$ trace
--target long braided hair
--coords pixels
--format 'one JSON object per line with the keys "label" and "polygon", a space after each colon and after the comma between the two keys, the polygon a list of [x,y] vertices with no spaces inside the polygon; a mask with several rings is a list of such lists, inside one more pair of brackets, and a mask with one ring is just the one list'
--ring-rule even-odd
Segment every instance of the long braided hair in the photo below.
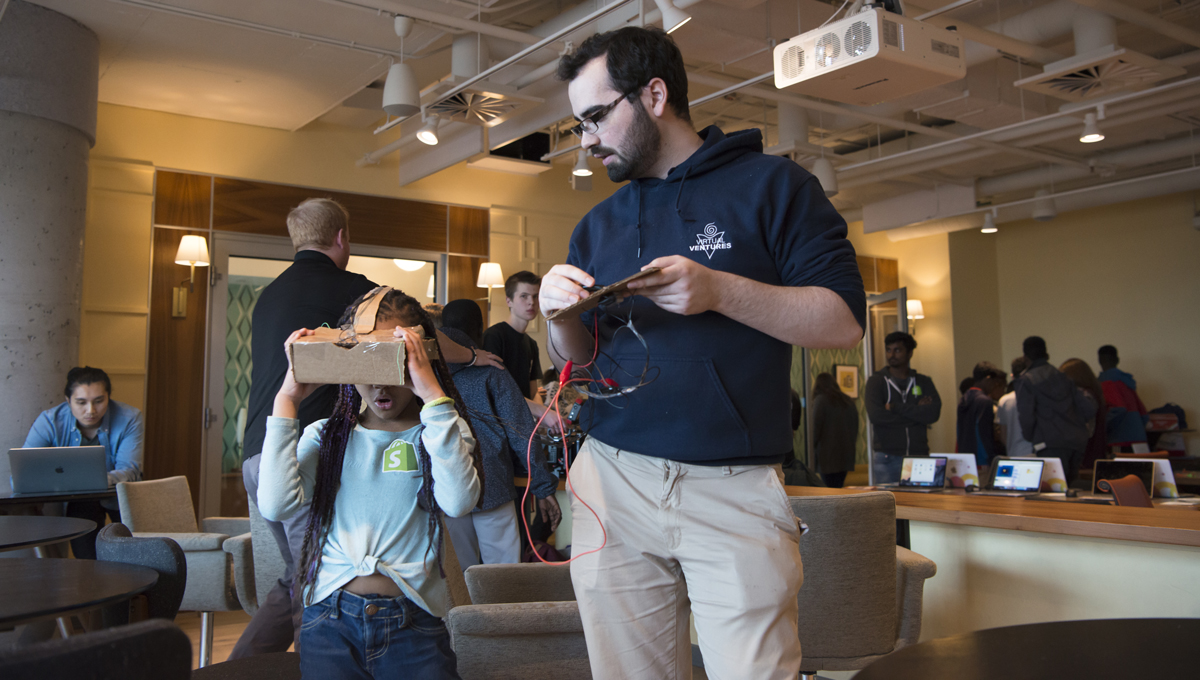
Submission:
{"label": "long braided hair", "polygon": [[[312,504],[305,531],[296,587],[302,589],[315,583],[321,566],[321,556],[333,519],[336,497],[339,490],[346,445],[358,422],[363,400],[355,385],[339,385],[334,411],[322,429]],[[428,515],[428,543],[425,555],[435,552],[440,574],[444,576],[441,531],[442,512],[435,499],[431,460],[422,437],[417,437],[418,464],[422,477],[422,484],[418,494],[418,504]],[[437,339],[436,330],[428,314],[417,300],[397,290],[391,290],[382,297],[376,316],[377,320],[396,321],[398,326],[421,326],[427,338]],[[484,478],[478,441],[465,404],[453,382],[439,347],[438,358],[431,358],[431,364],[444,392],[452,399],[476,441],[472,454],[473,464],[482,486]],[[340,325],[353,323],[356,310],[371,293],[366,293],[351,304],[340,319]],[[305,605],[311,605],[312,590],[305,597]]]}

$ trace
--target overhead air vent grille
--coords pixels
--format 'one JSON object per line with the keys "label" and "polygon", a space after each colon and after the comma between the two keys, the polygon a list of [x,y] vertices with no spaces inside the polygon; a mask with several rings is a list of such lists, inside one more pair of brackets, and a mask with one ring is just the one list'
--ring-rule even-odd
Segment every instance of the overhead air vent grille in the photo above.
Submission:
{"label": "overhead air vent grille", "polygon": [[864,21],[859,21],[852,24],[847,30],[844,37],[844,45],[847,52],[850,56],[857,57],[865,54],[870,47],[872,42],[872,26],[868,23]]}
{"label": "overhead air vent grille", "polygon": [[516,94],[515,90],[509,86],[483,81],[447,97],[443,93],[449,92],[462,78],[451,75],[422,92],[422,101],[426,115],[436,113],[442,121],[449,120],[488,127],[498,125],[526,106],[542,103],[543,99]]}
{"label": "overhead air vent grille", "polygon": [[1139,90],[1159,81],[1185,74],[1184,69],[1173,66],[1128,49],[1114,49],[1107,47],[1046,65],[1042,74],[1016,81],[1015,86],[1069,101],[1080,101],[1099,96]]}

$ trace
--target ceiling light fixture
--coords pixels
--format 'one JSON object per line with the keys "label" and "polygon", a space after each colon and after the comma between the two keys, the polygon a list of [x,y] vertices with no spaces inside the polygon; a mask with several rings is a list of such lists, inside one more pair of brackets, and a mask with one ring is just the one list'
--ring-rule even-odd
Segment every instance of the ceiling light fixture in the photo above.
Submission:
{"label": "ceiling light fixture", "polygon": [[593,173],[588,164],[586,150],[580,148],[577,154],[577,161],[572,171],[572,175],[582,177],[591,176]]}
{"label": "ceiling light fixture", "polygon": [[981,229],[981,233],[988,234],[998,233],[998,229],[995,223],[995,218],[994,216],[995,210],[985,213],[984,223]]}
{"label": "ceiling light fixture", "polygon": [[1083,132],[1078,140],[1083,143],[1094,143],[1104,140],[1105,136],[1098,126],[1097,119],[1098,117],[1096,112],[1089,112],[1085,114],[1085,124]]}
{"label": "ceiling light fixture", "polygon": [[417,271],[426,266],[427,262],[414,260],[402,259],[393,259],[393,263],[399,268],[404,271],[411,272]]}
{"label": "ceiling light fixture", "polygon": [[1045,189],[1040,189],[1035,192],[1035,199],[1033,206],[1032,216],[1035,220],[1042,221],[1048,221],[1054,219],[1057,215],[1055,203],[1053,198],[1047,198],[1051,193]]}
{"label": "ceiling light fixture", "polygon": [[394,29],[401,42],[401,62],[392,64],[386,77],[383,95],[383,108],[388,115],[404,118],[414,115],[420,110],[420,93],[415,74],[411,66],[403,62],[404,46],[404,38],[411,33],[414,22],[410,17],[396,16],[394,20]]}
{"label": "ceiling light fixture", "polygon": [[822,156],[816,160],[813,166],[812,173],[817,179],[824,191],[826,197],[833,197],[839,193],[838,182],[836,172],[831,162]]}
{"label": "ceiling light fixture", "polygon": [[439,123],[439,117],[435,114],[431,114],[424,126],[417,133],[417,139],[423,143],[429,145],[438,145],[438,138],[437,131]]}
{"label": "ceiling light fixture", "polygon": [[682,10],[674,6],[672,0],[654,0],[662,15],[662,26],[666,33],[670,34],[691,20],[692,17]]}

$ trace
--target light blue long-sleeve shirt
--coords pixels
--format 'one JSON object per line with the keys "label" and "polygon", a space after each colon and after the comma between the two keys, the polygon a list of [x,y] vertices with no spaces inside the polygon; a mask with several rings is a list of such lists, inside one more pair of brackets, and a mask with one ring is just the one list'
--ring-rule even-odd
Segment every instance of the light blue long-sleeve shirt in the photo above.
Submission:
{"label": "light blue long-sleeve shirt", "polygon": [[[314,584],[308,587],[314,604],[323,600],[356,577],[379,573],[391,577],[406,597],[436,617],[445,617],[449,599],[432,550],[428,550],[428,514],[416,504],[422,478],[416,459],[416,438],[421,437],[431,458],[435,500],[445,513],[456,518],[470,512],[480,496],[480,483],[470,455],[475,443],[466,422],[460,418],[453,404],[446,403],[424,408],[420,414],[422,426],[398,433],[356,427],[348,438],[331,527],[321,555],[321,567]],[[258,503],[263,516],[276,522],[287,518],[313,498],[323,420],[312,423],[300,434],[297,419],[269,417],[261,461]]]}
{"label": "light blue long-sleeve shirt", "polygon": [[[110,399],[107,412],[101,421],[97,435],[100,444],[105,447],[108,484],[110,488],[119,482],[141,481],[142,475],[144,426],[141,412],[132,406]],[[64,401],[57,406],[39,414],[28,434],[23,446],[27,448],[81,446],[82,436],[69,403]]]}

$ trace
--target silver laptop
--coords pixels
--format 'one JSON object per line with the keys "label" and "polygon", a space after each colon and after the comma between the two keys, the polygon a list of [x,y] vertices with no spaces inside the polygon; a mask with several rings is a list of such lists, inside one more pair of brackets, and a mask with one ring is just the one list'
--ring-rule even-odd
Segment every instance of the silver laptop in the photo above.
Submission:
{"label": "silver laptop", "polygon": [[945,485],[946,459],[942,458],[922,457],[906,457],[903,459],[900,480],[898,484],[879,484],[877,488],[893,491],[924,493],[942,492]]}
{"label": "silver laptop", "polygon": [[108,489],[105,448],[101,446],[84,446],[78,447],[28,448],[14,448],[9,450],[9,459],[13,494],[38,494],[104,491]]}
{"label": "silver laptop", "polygon": [[1031,459],[998,457],[992,461],[991,474],[987,489],[975,493],[974,495],[1018,497],[1027,497],[1039,494],[1045,461],[1041,459]]}

